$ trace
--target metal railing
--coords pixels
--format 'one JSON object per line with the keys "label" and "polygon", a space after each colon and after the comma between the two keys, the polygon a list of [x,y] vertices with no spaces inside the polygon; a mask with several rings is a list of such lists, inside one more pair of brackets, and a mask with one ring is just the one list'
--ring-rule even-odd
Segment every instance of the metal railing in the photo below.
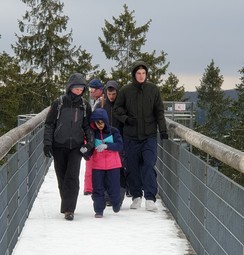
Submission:
{"label": "metal railing", "polygon": [[[199,157],[191,153],[190,148],[194,146],[230,166],[243,173],[244,169],[244,153],[198,133],[180,124],[167,119],[167,125],[169,132],[182,138],[183,143],[172,140],[160,141],[158,145],[158,158],[156,168],[158,174],[159,194],[166,206],[170,211],[198,255],[234,255],[244,255],[244,188],[228,178]],[[186,142],[191,146],[181,146]]]}
{"label": "metal railing", "polygon": [[[21,232],[40,188],[43,182],[46,173],[50,166],[51,160],[43,156],[43,121],[46,116],[48,108],[44,110],[44,111],[31,118],[26,122],[18,127],[13,129],[1,137],[0,138],[0,158],[3,163],[0,168],[0,250],[0,254],[7,255],[11,254]],[[12,154],[7,154],[11,149],[16,152]]]}

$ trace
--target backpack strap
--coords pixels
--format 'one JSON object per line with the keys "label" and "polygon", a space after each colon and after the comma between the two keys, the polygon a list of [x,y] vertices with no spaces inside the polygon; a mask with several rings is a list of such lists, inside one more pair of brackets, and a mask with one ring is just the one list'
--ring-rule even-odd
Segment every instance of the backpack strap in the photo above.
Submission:
{"label": "backpack strap", "polygon": [[57,111],[58,111],[57,115],[57,119],[59,119],[61,111],[61,110],[63,103],[63,95],[61,95],[58,99],[58,104]]}
{"label": "backpack strap", "polygon": [[86,117],[87,113],[87,106],[84,99],[82,98],[83,105],[84,115],[84,119]]}
{"label": "backpack strap", "polygon": [[[64,95],[62,95],[58,98],[58,102],[57,111],[58,111],[57,115],[57,119],[59,119],[61,113],[61,109],[63,105],[63,99]],[[83,113],[83,117],[86,117],[87,115],[87,106],[85,102],[85,99],[82,98],[82,105],[80,105],[80,108],[83,109],[84,115]]]}

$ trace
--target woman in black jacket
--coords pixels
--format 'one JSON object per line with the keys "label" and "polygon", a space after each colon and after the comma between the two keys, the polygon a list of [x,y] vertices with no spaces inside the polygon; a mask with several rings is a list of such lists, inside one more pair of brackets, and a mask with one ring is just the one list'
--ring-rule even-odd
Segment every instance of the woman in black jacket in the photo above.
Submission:
{"label": "woman in black jacket", "polygon": [[61,199],[61,213],[65,213],[65,220],[73,220],[79,191],[79,181],[80,165],[82,154],[79,149],[83,146],[84,157],[88,157],[93,148],[94,140],[93,132],[90,127],[89,119],[91,114],[91,106],[82,96],[86,87],[86,81],[80,73],[74,73],[69,79],[66,89],[66,94],[53,102],[48,113],[45,123],[44,136],[44,152],[45,156],[49,157],[53,156],[54,160],[54,166],[57,178]]}

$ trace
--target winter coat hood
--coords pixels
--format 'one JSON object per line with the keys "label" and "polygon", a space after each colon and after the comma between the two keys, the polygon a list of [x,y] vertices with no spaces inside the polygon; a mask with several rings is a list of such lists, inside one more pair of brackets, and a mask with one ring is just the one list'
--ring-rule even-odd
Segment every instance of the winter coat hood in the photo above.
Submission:
{"label": "winter coat hood", "polygon": [[90,120],[91,126],[93,129],[97,129],[95,122],[96,121],[100,120],[104,121],[105,125],[104,129],[103,130],[103,131],[108,133],[110,132],[110,128],[108,115],[106,111],[102,108],[98,108],[96,109],[92,112]]}
{"label": "winter coat hood", "polygon": [[75,73],[71,75],[67,83],[66,88],[66,93],[68,94],[70,92],[72,87],[83,87],[84,89],[82,94],[83,94],[86,88],[87,84],[85,79],[82,74],[79,73]]}
{"label": "winter coat hood", "polygon": [[113,80],[109,80],[106,84],[105,86],[105,90],[106,90],[110,87],[114,88],[114,90],[115,88],[117,92],[119,90],[119,86],[117,82]]}
{"label": "winter coat hood", "polygon": [[[138,68],[139,70],[142,66],[144,70],[145,68],[146,72],[146,73],[148,77],[148,68],[145,62],[143,61],[136,61],[132,64],[131,68],[131,72],[132,78],[133,83],[138,84],[137,80],[135,78],[135,73],[137,72]],[[146,78],[144,82],[147,80],[147,76]]]}

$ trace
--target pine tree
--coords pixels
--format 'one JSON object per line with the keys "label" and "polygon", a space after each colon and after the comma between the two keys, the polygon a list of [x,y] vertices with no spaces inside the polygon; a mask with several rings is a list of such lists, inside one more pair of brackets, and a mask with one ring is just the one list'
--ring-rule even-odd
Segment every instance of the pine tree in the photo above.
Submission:
{"label": "pine tree", "polygon": [[244,151],[244,68],[243,68],[239,70],[240,75],[241,73],[240,81],[242,81],[238,84],[236,86],[237,96],[238,94],[237,100],[234,101],[230,109],[231,109],[231,120],[230,122],[232,127],[230,133],[230,134],[227,138],[227,144],[239,150]]}
{"label": "pine tree", "polygon": [[[241,75],[240,79],[240,83],[236,85],[236,90],[238,94],[237,100],[233,101],[233,102],[230,108],[231,113],[231,117],[229,122],[230,124],[230,128],[229,135],[227,135],[225,139],[225,143],[232,147],[237,149],[241,151],[244,151],[244,68],[243,68],[238,71]],[[220,170],[226,175],[233,180],[243,186],[244,186],[244,174],[234,169],[233,169],[226,165],[223,165]]]}
{"label": "pine tree", "polygon": [[[221,88],[223,81],[223,77],[220,73],[220,69],[214,65],[214,61],[212,60],[205,70],[201,83],[199,87],[197,87],[198,96],[198,100],[197,104],[200,109],[205,112],[205,121],[203,125],[195,128],[195,130],[204,134],[207,136],[226,144],[233,146],[229,143],[232,126],[233,116],[230,109],[231,102],[230,98],[224,98],[224,92]],[[230,178],[243,185],[244,175],[214,158],[209,157],[208,162],[213,166],[219,168],[217,169]],[[197,154],[204,158],[206,157],[198,150]]]}
{"label": "pine tree", "polygon": [[[93,68],[89,61],[91,60],[91,56],[86,51],[82,51],[80,46],[79,48],[71,46],[72,40],[72,31],[66,34],[64,34],[67,28],[68,17],[64,15],[62,11],[64,4],[57,0],[47,0],[43,1],[33,0],[21,0],[30,8],[23,17],[23,21],[19,21],[19,28],[22,34],[21,36],[16,35],[18,40],[15,46],[11,45],[20,60],[25,71],[27,73],[31,72],[37,78],[32,81],[35,85],[30,89],[34,92],[32,96],[40,95],[36,103],[35,111],[40,111],[45,107],[64,90],[64,85],[72,71],[78,71],[85,74],[92,70]],[[80,68],[85,68],[81,70]]]}
{"label": "pine tree", "polygon": [[164,83],[162,87],[160,87],[160,90],[163,97],[164,101],[182,101],[182,99],[184,96],[185,90],[183,86],[177,87],[179,82],[179,80],[176,75],[172,74],[174,73],[169,73],[169,77],[167,79]]}
{"label": "pine tree", "polygon": [[205,70],[199,87],[196,87],[198,95],[198,99],[197,104],[200,109],[205,112],[205,121],[203,126],[197,128],[197,130],[210,137],[217,140],[222,142],[226,133],[228,129],[228,125],[227,125],[229,117],[229,111],[230,99],[224,97],[224,92],[221,88],[224,80],[222,75],[220,75],[220,70],[217,66],[216,68],[213,59]]}
{"label": "pine tree", "polygon": [[18,81],[20,78],[20,68],[17,59],[8,55],[7,53],[3,52],[0,56],[0,82],[1,80],[0,89],[0,135],[15,127],[17,122],[17,116],[20,112],[19,111],[19,102],[21,101],[21,97],[18,91],[19,84]]}
{"label": "pine tree", "polygon": [[150,80],[158,85],[160,82],[162,77],[161,76],[165,73],[169,63],[166,63],[166,54],[162,51],[159,57],[155,56],[156,52],[154,50],[151,54],[141,52],[141,48],[145,45],[146,41],[146,33],[148,32],[151,21],[151,19],[143,25],[137,28],[134,15],[135,11],[130,12],[126,3],[123,7],[125,11],[117,18],[113,17],[113,24],[105,20],[105,26],[102,30],[105,39],[104,40],[99,36],[99,41],[101,45],[103,51],[106,57],[111,60],[115,61],[115,68],[112,68],[111,74],[113,78],[118,81],[122,85],[127,84],[131,79],[130,67],[132,63],[136,60],[144,60],[148,65],[150,69]]}
{"label": "pine tree", "polygon": [[146,32],[148,31],[151,20],[150,20],[144,25],[140,27],[136,27],[136,22],[133,15],[134,15],[135,11],[130,12],[127,5],[125,3],[124,8],[124,12],[117,18],[113,17],[114,25],[105,20],[105,26],[102,30],[105,38],[103,41],[99,36],[99,41],[103,50],[103,51],[108,59],[116,60],[117,64],[116,67],[127,71],[133,60],[138,57],[141,47],[145,44],[146,40]]}

